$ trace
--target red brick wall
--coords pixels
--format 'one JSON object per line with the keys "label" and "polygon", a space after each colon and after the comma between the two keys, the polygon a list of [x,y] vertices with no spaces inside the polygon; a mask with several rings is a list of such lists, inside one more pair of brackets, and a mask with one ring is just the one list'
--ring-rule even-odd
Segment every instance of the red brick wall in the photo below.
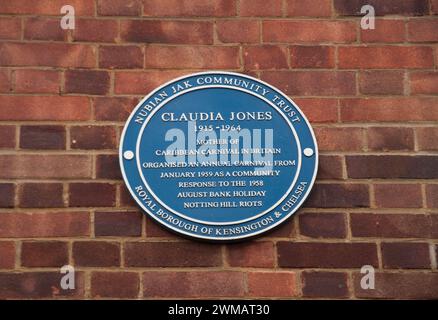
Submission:
{"label": "red brick wall", "polygon": [[[186,297],[395,298],[438,298],[437,246],[438,236],[438,0],[136,0],[0,0],[0,298],[99,297],[138,298]],[[311,197],[303,208],[278,230],[254,241],[232,245],[207,244],[185,240],[166,231],[139,212],[124,188],[117,162],[117,147],[124,122],[137,101],[155,87],[174,77],[195,71],[212,69],[246,72],[279,87],[297,102],[312,122],[321,151],[319,176]],[[365,4],[373,4],[378,16],[375,30],[360,30],[360,7]],[[60,8],[67,2],[76,8],[76,29],[66,31],[59,28]],[[66,263],[76,267],[76,290],[61,290],[59,267]],[[360,289],[360,266],[368,264],[376,267],[376,290]]]}

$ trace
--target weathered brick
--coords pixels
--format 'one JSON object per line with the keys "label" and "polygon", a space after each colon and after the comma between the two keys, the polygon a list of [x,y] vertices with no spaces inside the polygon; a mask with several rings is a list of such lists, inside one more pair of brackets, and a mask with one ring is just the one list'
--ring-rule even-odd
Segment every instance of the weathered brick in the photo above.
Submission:
{"label": "weathered brick", "polygon": [[422,206],[421,186],[418,184],[374,184],[374,195],[376,206],[380,208],[421,208]]}
{"label": "weathered brick", "polygon": [[13,183],[0,183],[0,208],[9,208],[14,207],[15,191],[15,187]]}
{"label": "weathered brick", "polygon": [[122,179],[118,157],[118,155],[98,155],[96,158],[96,174],[97,178],[108,179]]}
{"label": "weathered brick", "polygon": [[431,13],[436,15],[437,13],[438,15],[438,0],[430,0],[431,6]]}
{"label": "weathered brick", "polygon": [[21,178],[91,178],[92,169],[91,156],[87,155],[57,155],[53,154],[47,155],[0,155],[0,178],[10,178],[14,179]]}
{"label": "weathered brick", "polygon": [[72,251],[73,255],[74,265],[78,266],[91,267],[115,267],[120,266],[120,245],[118,242],[90,241],[77,241],[73,243]]}
{"label": "weathered brick", "polygon": [[91,183],[69,183],[69,207],[110,207],[115,205],[116,187],[114,184],[104,183]]}
{"label": "weathered brick", "polygon": [[[127,120],[134,107],[138,104],[138,99],[131,98],[111,97],[98,97],[93,100],[94,106],[94,119],[100,121],[118,121],[122,122]],[[126,87],[128,84],[126,82]]]}
{"label": "weathered brick", "polygon": [[239,11],[240,16],[280,16],[282,9],[282,0],[240,0],[239,3],[240,4]]}
{"label": "weathered brick", "polygon": [[12,91],[11,74],[8,69],[2,69],[4,70],[0,70],[0,92],[5,93]]}
{"label": "weathered brick", "polygon": [[124,236],[131,237],[141,236],[142,230],[142,213],[130,211],[126,212],[119,211],[115,212],[95,212],[94,227],[96,237],[97,236]]}
{"label": "weathered brick", "polygon": [[398,95],[402,95],[404,92],[404,71],[391,71],[375,70],[373,71],[361,71],[359,74],[359,89],[361,93],[366,94],[377,95],[381,94]]}
{"label": "weathered brick", "polygon": [[95,66],[96,60],[95,53],[92,47],[87,45],[77,44],[51,43],[11,43],[5,42],[0,44],[0,64],[3,66],[42,66],[65,67],[72,68],[76,67],[83,68],[91,68]]}
{"label": "weathered brick", "polygon": [[123,41],[128,42],[153,43],[184,44],[213,44],[213,25],[211,22],[199,21],[171,21],[165,20],[161,21],[143,20],[125,20],[121,22],[121,27],[120,36]]}
{"label": "weathered brick", "polygon": [[404,68],[408,69],[415,68],[428,68],[433,66],[433,52],[431,47],[415,46],[375,46],[371,47],[363,46],[351,46],[347,47],[340,47],[338,52],[339,56],[339,67],[349,69],[353,68],[358,69],[367,69]]}
{"label": "weathered brick", "polygon": [[97,0],[97,11],[98,15],[107,16],[139,16],[141,13],[141,0]]}
{"label": "weathered brick", "polygon": [[436,184],[432,184],[430,185],[426,185],[426,192],[427,206],[430,208],[438,208],[438,185]]}
{"label": "weathered brick", "polygon": [[68,30],[61,29],[60,23],[61,19],[57,18],[32,17],[24,20],[24,39],[29,40],[43,40],[62,41],[66,41],[68,38]]}
{"label": "weathered brick", "polygon": [[396,155],[392,156],[376,156],[346,156],[347,169],[347,173],[349,177],[354,179],[359,178],[396,178],[419,179],[431,179],[438,178],[438,157],[434,156],[400,156]]}
{"label": "weathered brick", "polygon": [[201,69],[210,69],[214,68],[221,69],[237,69],[239,66],[239,47],[199,46],[150,46],[145,49],[146,60],[145,63],[145,67],[149,68],[166,69],[182,69],[186,68]]}
{"label": "weathered brick", "polygon": [[293,100],[300,108],[306,116],[310,122],[337,122],[338,116],[338,106],[337,99],[327,98],[297,98]]}
{"label": "weathered brick", "polygon": [[107,71],[102,71],[76,70],[69,70],[65,72],[65,85],[64,92],[69,93],[80,93],[89,94],[104,95],[108,93],[110,85],[110,77]]}
{"label": "weathered brick", "polygon": [[60,150],[65,149],[66,143],[66,136],[65,127],[61,126],[54,125],[26,126],[21,126],[20,131],[20,149],[56,149]]}
{"label": "weathered brick", "polygon": [[63,185],[60,183],[25,183],[20,185],[18,194],[19,196],[19,207],[26,208],[41,208],[62,207],[64,206],[63,199]]}
{"label": "weathered brick", "polygon": [[307,271],[302,273],[301,277],[302,279],[303,285],[302,289],[304,297],[313,298],[344,298],[349,297],[348,286],[348,276],[346,273],[336,272]]}
{"label": "weathered brick", "polygon": [[438,42],[438,35],[436,31],[438,28],[438,21],[429,19],[413,19],[408,21],[407,25],[408,31],[408,40],[411,42]]}
{"label": "weathered brick", "polygon": [[394,127],[371,127],[367,129],[368,149],[374,151],[404,150],[414,150],[414,134],[412,128]]}
{"label": "weathered brick", "polygon": [[0,237],[6,237],[17,238],[30,237],[34,238],[43,237],[64,237],[85,236],[89,236],[90,232],[89,219],[89,214],[86,212],[54,212],[46,213],[42,212],[38,213],[32,212],[24,212],[26,213],[16,212],[12,213],[6,212],[0,215]]}
{"label": "weathered brick", "polygon": [[[195,267],[222,266],[221,248],[219,246],[212,244],[181,242],[130,242],[125,244],[125,265],[132,267]],[[173,254],[169,255],[171,249]]]}
{"label": "weathered brick", "polygon": [[261,79],[277,87],[288,95],[300,95],[304,96],[308,95],[325,96],[354,95],[356,94],[356,86],[355,73],[348,71],[339,72],[329,71],[264,71],[261,75]]}
{"label": "weathered brick", "polygon": [[348,21],[327,21],[323,20],[319,21],[309,21],[305,20],[299,21],[269,20],[263,22],[263,42],[306,43],[332,42],[337,43],[347,43],[354,42],[356,39],[355,23]]}
{"label": "weathered brick", "polygon": [[137,207],[137,204],[129,192],[124,184],[122,185],[121,185],[119,189],[120,191],[120,206],[125,207]]}
{"label": "weathered brick", "polygon": [[1,255],[0,264],[0,269],[13,269],[15,264],[15,246],[14,242],[10,241],[1,241],[0,244],[0,257]]}
{"label": "weathered brick", "polygon": [[224,43],[258,43],[260,40],[260,27],[259,22],[255,21],[239,20],[225,20],[221,21],[217,21],[216,25],[217,35],[219,40]]}
{"label": "weathered brick", "polygon": [[233,267],[253,267],[270,268],[274,267],[274,244],[271,242],[250,242],[248,243],[236,244],[227,246],[227,260],[229,265]]}
{"label": "weathered brick", "polygon": [[313,238],[345,238],[347,233],[346,228],[346,222],[344,214],[340,213],[320,213],[304,212],[299,215],[299,227],[301,235]]}
{"label": "weathered brick", "polygon": [[19,40],[21,37],[21,18],[17,17],[4,17],[0,18],[0,39],[9,40]]}
{"label": "weathered brick", "polygon": [[438,94],[438,72],[432,71],[426,72],[416,72],[410,74],[410,84],[411,94]]}
{"label": "weathered brick", "polygon": [[135,298],[138,296],[140,285],[139,274],[134,272],[93,272],[91,276],[91,295],[95,298]]}
{"label": "weathered brick", "polygon": [[2,106],[2,111],[0,114],[0,120],[73,120],[86,120],[90,118],[91,110],[89,100],[85,97],[73,97],[43,96],[0,96],[0,103]]}
{"label": "weathered brick", "polygon": [[[0,13],[9,14],[20,14],[43,15],[60,15],[60,9],[66,4],[64,0],[41,0],[37,2],[30,0],[16,0],[12,2],[5,0],[0,1]],[[93,2],[78,0],[69,0],[68,4],[75,8],[75,14],[79,16],[92,16],[94,13],[94,4]]]}
{"label": "weathered brick", "polygon": [[99,49],[99,67],[102,68],[124,69],[128,69],[143,68],[143,54],[141,48],[137,46],[101,46]]}
{"label": "weathered brick", "polygon": [[278,263],[280,267],[307,268],[307,267],[326,268],[359,268],[365,265],[370,265],[377,266],[378,264],[376,244],[370,243],[311,243],[277,242],[278,254]]}
{"label": "weathered brick", "polygon": [[71,148],[76,149],[112,149],[116,147],[116,135],[115,128],[111,126],[75,126],[70,129]]}
{"label": "weathered brick", "polygon": [[15,81],[15,92],[26,93],[59,93],[60,83],[60,76],[59,72],[50,70],[29,70],[24,69],[20,70],[16,70],[14,73]]}
{"label": "weathered brick", "polygon": [[89,19],[80,19],[75,22],[75,28],[73,31],[72,35],[75,41],[102,42],[115,42],[118,37],[118,24],[117,20]]}
{"label": "weathered brick", "polygon": [[395,0],[334,0],[334,8],[338,15],[362,15],[361,10],[362,6],[367,5],[373,6],[375,10],[375,14],[380,16],[385,15],[397,14],[400,15],[424,15],[428,14],[428,0],[405,0],[401,1]]}
{"label": "weathered brick", "polygon": [[317,179],[343,179],[343,172],[342,157],[338,156],[333,156],[319,155],[319,163]]}
{"label": "weathered brick", "polygon": [[249,272],[248,275],[248,292],[249,296],[258,297],[293,297],[297,295],[296,284],[296,276],[294,272]]}
{"label": "weathered brick", "polygon": [[193,298],[208,297],[242,297],[244,294],[244,276],[243,272],[225,271],[175,272],[167,271],[150,271],[143,273],[143,296],[153,298],[163,297],[164,298],[189,297]]}
{"label": "weathered brick", "polygon": [[403,20],[387,19],[375,19],[375,29],[361,29],[361,41],[365,43],[400,43],[405,41],[406,37],[405,27],[405,23]]}
{"label": "weathered brick", "polygon": [[9,125],[1,125],[0,128],[0,148],[5,149],[11,149],[15,148],[16,141],[15,134],[15,130],[16,132],[15,126]]}
{"label": "weathered brick", "polygon": [[333,68],[335,65],[335,51],[333,47],[325,46],[290,46],[290,63],[292,68]]}
{"label": "weathered brick", "polygon": [[431,265],[429,253],[429,243],[382,243],[381,245],[383,266],[385,268],[394,269],[398,268],[405,269],[427,269],[431,268]]}
{"label": "weathered brick", "polygon": [[289,219],[272,229],[266,233],[264,238],[261,238],[268,240],[274,238],[293,238],[296,236],[295,227],[295,219],[291,218]]}
{"label": "weathered brick", "polygon": [[369,207],[369,187],[364,184],[322,184],[320,183],[315,185],[313,190],[309,198],[306,203],[305,207],[312,207],[316,208],[320,207],[325,208],[344,208],[365,207]]}
{"label": "weathered brick", "polygon": [[245,47],[243,50],[244,64],[245,70],[255,70],[278,69],[288,69],[287,56],[287,51],[285,47],[266,45],[262,46],[255,46]]}
{"label": "weathered brick", "polygon": [[[149,71],[145,72],[117,72],[115,75],[115,86],[114,90],[116,94],[136,94],[145,95],[156,88],[158,86],[177,77],[187,74],[183,71]],[[130,107],[133,108],[134,106]]]}
{"label": "weathered brick", "polygon": [[59,268],[67,264],[68,264],[68,246],[67,242],[53,241],[26,241],[22,243],[21,252],[21,265],[25,267],[57,267]]}
{"label": "weathered brick", "polygon": [[296,17],[294,16],[326,17],[330,17],[332,13],[332,5],[331,0],[320,0],[310,1],[290,0],[286,0],[287,12],[287,16]]}
{"label": "weathered brick", "polygon": [[363,150],[364,146],[365,131],[361,128],[354,128],[348,127],[344,128],[322,127],[318,127],[313,129],[314,130],[318,143],[318,148],[323,151],[359,151]]}
{"label": "weathered brick", "polygon": [[430,151],[438,150],[438,139],[435,138],[438,136],[438,128],[434,127],[424,127],[422,128],[416,128],[418,147],[419,150]]}
{"label": "weathered brick", "polygon": [[236,5],[235,1],[229,0],[212,0],[208,1],[200,0],[169,0],[165,1],[157,0],[143,0],[143,15],[151,17],[165,17],[169,16],[174,17],[221,17],[236,16]]}

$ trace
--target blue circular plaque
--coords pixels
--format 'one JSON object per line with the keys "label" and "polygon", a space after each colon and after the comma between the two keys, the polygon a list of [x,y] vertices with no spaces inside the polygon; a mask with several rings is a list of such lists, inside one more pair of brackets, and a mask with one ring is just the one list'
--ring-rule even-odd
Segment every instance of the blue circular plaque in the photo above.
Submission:
{"label": "blue circular plaque", "polygon": [[205,72],[185,76],[171,81],[153,91],[138,104],[130,116],[123,130],[120,146],[120,164],[124,180],[132,196],[144,211],[161,224],[181,234],[201,239],[230,241],[258,235],[277,226],[297,211],[311,191],[316,175],[318,164],[318,149],[313,131],[307,119],[294,102],[278,89],[257,79],[242,74],[223,72]]}

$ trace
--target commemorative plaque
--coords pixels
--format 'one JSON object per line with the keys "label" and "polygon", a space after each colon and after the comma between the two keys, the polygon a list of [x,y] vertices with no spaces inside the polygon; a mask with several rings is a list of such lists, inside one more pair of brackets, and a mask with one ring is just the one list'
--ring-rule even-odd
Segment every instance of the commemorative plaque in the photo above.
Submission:
{"label": "commemorative plaque", "polygon": [[140,207],[150,216],[164,226],[181,234],[201,239],[223,241],[230,241],[258,235],[275,227],[290,217],[304,202],[312,188],[318,167],[318,149],[312,128],[303,113],[293,101],[276,88],[255,78],[240,74],[223,72],[205,72],[185,76],[171,81],[156,89],[140,102],[129,117],[122,134],[120,146],[120,163],[123,176],[128,189]]}

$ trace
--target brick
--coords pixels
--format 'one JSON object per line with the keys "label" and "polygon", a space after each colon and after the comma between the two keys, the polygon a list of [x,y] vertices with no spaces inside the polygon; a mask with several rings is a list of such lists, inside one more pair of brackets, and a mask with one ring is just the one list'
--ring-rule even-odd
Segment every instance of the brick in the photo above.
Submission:
{"label": "brick", "polygon": [[101,46],[99,49],[99,68],[124,69],[128,69],[143,68],[143,54],[141,48],[137,46]]}
{"label": "brick", "polygon": [[[163,226],[156,221],[151,218],[147,216],[145,216],[146,221],[145,226],[145,233],[148,238],[162,238],[178,240],[182,239],[176,234],[169,229]],[[126,196],[130,198],[130,202],[134,201],[130,195]],[[134,206],[137,204],[135,202],[131,204]]]}
{"label": "brick", "polygon": [[353,22],[347,21],[309,21],[305,20],[297,21],[273,20],[263,21],[263,42],[270,42],[293,43],[318,43],[323,42],[348,43],[356,41],[356,28]]}
{"label": "brick", "polygon": [[84,149],[88,150],[93,149],[114,149],[116,146],[116,132],[114,126],[75,126],[70,128],[71,149]]}
{"label": "brick", "polygon": [[334,68],[335,64],[335,51],[333,47],[325,46],[291,46],[290,49],[290,59],[291,68]]}
{"label": "brick", "polygon": [[436,31],[438,28],[438,21],[429,19],[413,19],[408,21],[407,25],[408,31],[408,40],[411,42],[438,42],[438,36]]}
{"label": "brick", "polygon": [[19,212],[5,212],[0,215],[0,237],[23,238],[30,237],[34,238],[47,237],[65,237],[86,236],[90,236],[89,214],[85,212],[52,212],[48,213],[40,212],[27,212],[23,213]]}
{"label": "brick", "polygon": [[376,206],[380,208],[422,208],[422,203],[421,186],[418,184],[374,184],[374,194]]}
{"label": "brick", "polygon": [[438,136],[438,128],[434,127],[425,127],[421,128],[416,128],[416,132],[418,145],[418,149],[420,150],[427,151],[431,151],[438,150],[438,139],[435,138]]}
{"label": "brick", "polygon": [[438,94],[438,72],[429,71],[431,72],[419,72],[411,73],[410,78],[410,84],[411,94]]}
{"label": "brick", "polygon": [[319,150],[326,151],[359,151],[363,150],[364,146],[364,142],[365,132],[363,128],[352,128],[350,127],[344,128],[322,127],[318,127],[314,129],[314,131],[317,138]]}
{"label": "brick", "polygon": [[21,126],[20,131],[20,149],[43,149],[60,150],[65,149],[66,145],[66,136],[65,127],[52,125],[29,126]]}
{"label": "brick", "polygon": [[329,122],[337,122],[338,116],[338,106],[337,99],[327,98],[295,98],[294,101],[300,108],[306,116],[310,122],[320,123]]}
{"label": "brick", "polygon": [[375,10],[375,14],[379,16],[386,15],[427,15],[429,10],[428,7],[428,0],[405,0],[401,2],[397,0],[334,0],[334,8],[338,15],[364,15],[360,12],[363,5],[369,5],[373,6]]}
{"label": "brick", "polygon": [[107,183],[69,183],[69,206],[74,207],[111,207],[115,205],[116,187],[115,185]]}
{"label": "brick", "polygon": [[189,298],[212,297],[242,297],[244,294],[244,276],[242,272],[226,271],[207,271],[177,272],[165,271],[161,272],[153,271],[143,272],[143,296],[151,298],[169,298],[184,297]]}
{"label": "brick", "polygon": [[139,274],[134,272],[93,272],[91,276],[91,293],[92,297],[97,298],[135,298],[138,296],[140,285]]}
{"label": "brick", "polygon": [[375,70],[373,71],[361,71],[359,74],[359,89],[361,93],[365,94],[378,95],[382,94],[393,95],[402,95],[404,92],[404,71],[391,71]]}
{"label": "brick", "polygon": [[240,5],[239,10],[239,15],[242,16],[281,16],[282,6],[282,0],[239,0]]}
{"label": "brick", "polygon": [[[125,265],[131,267],[203,267],[222,266],[222,261],[221,250],[220,246],[210,244],[182,242],[130,242],[125,244]],[[169,254],[172,250],[173,254]]]}
{"label": "brick", "polygon": [[438,208],[438,185],[426,185],[426,192],[427,206],[430,208]]}
{"label": "brick", "polygon": [[9,70],[3,69],[5,70],[0,70],[0,92],[8,93],[8,92],[12,91],[11,77],[10,74]]}
{"label": "brick", "polygon": [[95,236],[113,236],[134,237],[141,236],[142,230],[142,221],[143,215],[139,212],[128,211],[126,212],[119,211],[115,212],[95,212],[94,224]]}
{"label": "brick", "polygon": [[339,58],[339,68],[344,69],[367,69],[404,68],[408,69],[415,68],[429,68],[433,66],[433,55],[432,48],[428,47],[410,46],[379,46],[375,47],[359,46],[351,46],[349,47],[340,47],[338,52]]}
{"label": "brick", "polygon": [[287,12],[287,16],[294,17],[298,16],[315,17],[330,17],[332,14],[332,5],[330,0],[303,1],[297,0],[286,0]]}
{"label": "brick", "polygon": [[94,19],[80,19],[75,22],[75,28],[73,31],[72,36],[75,41],[98,42],[115,42],[118,37],[118,22],[115,20],[104,20],[98,19],[100,20]]}
{"label": "brick", "polygon": [[370,127],[367,131],[368,149],[374,151],[407,150],[414,150],[414,134],[412,128],[394,127]]}
{"label": "brick", "polygon": [[0,282],[2,285],[2,289],[0,292],[0,299],[35,299],[63,297],[71,297],[77,299],[84,296],[85,279],[83,272],[75,272],[75,289],[62,289],[61,285],[61,278],[66,275],[56,271],[54,272],[22,272],[12,273],[0,272]]}
{"label": "brick", "polygon": [[248,243],[236,244],[227,246],[227,258],[228,264],[232,267],[251,267],[270,268],[274,268],[274,244],[271,242],[250,242]]}
{"label": "brick", "polygon": [[258,43],[260,40],[260,26],[259,22],[255,21],[239,20],[225,20],[221,21],[217,21],[216,26],[216,30],[219,41],[223,43]]}
{"label": "brick", "polygon": [[97,155],[96,160],[96,177],[104,179],[122,179],[118,157],[118,155]]}
{"label": "brick", "polygon": [[150,46],[145,49],[146,60],[145,63],[145,68],[170,69],[182,69],[186,68],[201,69],[209,69],[213,68],[222,69],[235,69],[239,68],[239,47],[224,47],[212,46],[208,47],[204,46]]}
{"label": "brick", "polygon": [[[42,0],[37,2],[37,3],[31,0],[18,0],[11,2],[5,0],[0,1],[0,13],[9,14],[19,14],[42,15],[60,15],[60,9],[65,5],[65,1],[61,0]],[[70,0],[68,4],[75,8],[75,14],[81,16],[92,16],[94,13],[94,4],[91,2],[85,2],[81,0]]]}
{"label": "brick", "polygon": [[14,207],[15,192],[15,188],[14,184],[10,183],[0,183],[0,208],[10,208]]}
{"label": "brick", "polygon": [[432,0],[430,1],[431,3],[431,13],[436,14],[434,15],[438,14],[438,0]]}
{"label": "brick", "polygon": [[376,272],[375,277],[375,281],[376,285],[374,290],[366,290],[361,288],[360,281],[364,274],[356,273],[353,274],[355,295],[359,298],[375,298],[398,299],[436,299],[438,296],[438,273],[411,272],[407,273],[380,272]]}
{"label": "brick", "polygon": [[327,156],[325,155],[321,156],[320,154],[319,159],[319,163],[317,179],[343,179],[343,172],[342,157],[338,156]]}
{"label": "brick", "polygon": [[26,208],[43,208],[62,207],[64,206],[63,199],[63,185],[60,183],[26,183],[19,186],[19,207]]}
{"label": "brick", "polygon": [[344,208],[365,207],[369,207],[369,189],[367,185],[363,184],[316,184],[309,198],[306,203],[306,207],[312,207],[316,208],[320,207],[325,208]]}
{"label": "brick", "polygon": [[261,73],[261,79],[277,87],[288,95],[300,95],[304,96],[308,95],[325,96],[354,95],[356,94],[356,86],[354,73],[350,72],[314,71],[266,71]]}
{"label": "brick", "polygon": [[61,19],[57,18],[32,17],[24,20],[24,39],[29,40],[42,40],[63,41],[67,41],[68,37],[68,30],[61,29],[60,23]]}
{"label": "brick", "polygon": [[213,25],[211,22],[199,21],[170,21],[134,20],[125,20],[121,22],[121,27],[120,36],[123,41],[128,42],[151,43],[184,44],[213,44]]}
{"label": "brick", "polygon": [[427,269],[431,268],[431,264],[429,254],[429,243],[382,243],[381,245],[383,266],[384,268],[393,269],[401,268],[402,269]]}
{"label": "brick", "polygon": [[160,0],[143,0],[143,15],[150,17],[218,17],[236,16],[236,6],[235,1],[229,0],[212,0],[208,1],[200,0],[168,0],[164,2]]}
{"label": "brick", "polygon": [[141,0],[97,0],[97,11],[98,15],[107,16],[137,16],[141,15]]}
{"label": "brick", "polygon": [[267,232],[265,237],[266,239],[279,238],[293,238],[296,236],[295,227],[295,221],[293,218],[289,219],[288,219],[283,223],[278,226],[277,226],[269,231]]}
{"label": "brick", "polygon": [[65,85],[64,92],[69,93],[78,93],[87,94],[104,95],[108,93],[110,85],[110,77],[107,71],[102,71],[75,70],[70,70],[65,72]]}
{"label": "brick", "polygon": [[56,179],[71,178],[91,178],[92,169],[91,156],[87,155],[59,155],[55,154],[45,155],[39,155],[34,154],[30,155],[0,155],[0,177],[8,179],[27,178],[52,178]]}
{"label": "brick", "polygon": [[346,222],[344,214],[340,213],[318,213],[306,212],[299,215],[299,227],[301,235],[308,237],[315,238],[345,238],[347,233],[346,228]]}
{"label": "brick", "polygon": [[0,256],[2,257],[0,260],[0,269],[13,269],[15,264],[15,246],[14,242],[8,241],[1,241],[0,244]]}
{"label": "brick", "polygon": [[421,214],[391,214],[354,213],[356,214],[351,214],[350,224],[353,237],[395,238],[427,238],[431,236],[431,225],[428,216]]}
{"label": "brick", "polygon": [[263,46],[259,46],[245,47],[243,50],[244,64],[245,70],[255,70],[278,69],[288,69],[287,56],[287,51],[285,47],[274,46],[270,45],[265,45]]}
{"label": "brick", "polygon": [[125,207],[137,207],[137,203],[136,202],[131,195],[124,184],[122,184],[119,189],[120,191],[120,206]]}
{"label": "brick", "polygon": [[296,283],[296,276],[294,272],[249,272],[248,275],[248,295],[254,297],[292,297],[297,296]]}
{"label": "brick", "polygon": [[90,267],[115,267],[120,266],[120,244],[116,242],[90,241],[77,241],[73,243],[72,250],[73,254],[74,266]]}
{"label": "brick", "polygon": [[67,242],[53,241],[42,241],[38,242],[30,241],[26,241],[22,243],[21,252],[21,265],[24,267],[55,267],[59,268],[64,265],[68,264],[68,246]]}
{"label": "brick", "polygon": [[278,263],[280,267],[304,268],[312,267],[319,268],[359,268],[365,265],[370,265],[377,266],[378,264],[376,245],[371,243],[311,243],[277,242],[278,258]]}
{"label": "brick", "polygon": [[302,273],[301,278],[302,278],[303,286],[302,290],[303,292],[303,296],[309,298],[345,298],[349,297],[348,286],[348,277],[346,273],[336,272],[307,271]]}
{"label": "brick", "polygon": [[360,29],[361,35],[361,41],[364,43],[399,43],[404,42],[406,38],[405,29],[405,23],[403,20],[387,19],[375,19],[375,29]]}
{"label": "brick", "polygon": [[38,120],[42,121],[49,120],[71,121],[76,120],[88,120],[91,116],[91,110],[88,98],[84,97],[76,97],[70,96],[66,97],[54,96],[0,96],[0,103],[2,106],[2,111],[0,114],[0,120],[23,121],[29,121]]}
{"label": "brick", "polygon": [[438,178],[438,157],[434,156],[398,156],[346,156],[347,170],[348,177],[355,179],[360,178],[396,178],[419,179],[431,179]]}
{"label": "brick", "polygon": [[4,17],[0,18],[0,39],[7,40],[20,40],[21,36],[21,18],[15,17]]}
{"label": "brick", "polygon": [[15,92],[26,93],[59,93],[60,83],[60,76],[59,72],[50,70],[27,70],[24,69],[20,70],[15,70],[14,74],[15,78]]}
{"label": "brick", "polygon": [[130,114],[138,102],[138,99],[131,98],[111,97],[98,97],[93,100],[94,106],[94,119],[100,121],[116,121],[123,122],[127,120]]}
{"label": "brick", "polygon": [[[148,71],[146,72],[116,72],[115,79],[114,90],[116,94],[136,94],[145,95],[159,86],[175,78],[187,73],[183,71]],[[130,107],[133,108],[134,106]]]}
{"label": "brick", "polygon": [[9,43],[5,42],[0,44],[0,64],[3,66],[47,66],[73,68],[91,68],[95,66],[96,57],[93,48],[90,46],[79,44],[49,43]]}
{"label": "brick", "polygon": [[368,99],[342,99],[340,103],[341,105],[341,122],[353,122],[357,121],[366,122],[397,122],[420,121],[431,121],[438,120],[438,99],[434,98],[372,98]]}
{"label": "brick", "polygon": [[9,125],[0,125],[0,148],[5,149],[11,149],[15,148],[16,140],[15,136],[16,134],[16,130],[15,126]]}

